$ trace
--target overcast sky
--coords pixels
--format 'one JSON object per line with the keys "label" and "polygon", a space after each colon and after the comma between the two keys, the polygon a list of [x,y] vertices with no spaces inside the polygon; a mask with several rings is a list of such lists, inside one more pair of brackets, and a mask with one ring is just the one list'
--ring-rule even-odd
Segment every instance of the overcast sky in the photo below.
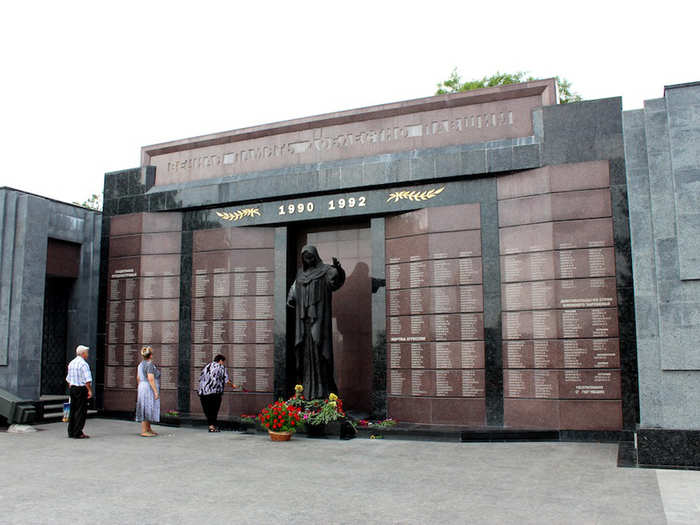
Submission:
{"label": "overcast sky", "polygon": [[432,95],[438,82],[447,78],[455,66],[466,80],[501,71],[524,70],[537,77],[565,76],[585,99],[623,96],[624,109],[641,108],[645,99],[663,97],[663,85],[700,80],[696,2],[554,2],[539,0],[513,2],[475,1],[317,1],[140,2],[5,1],[0,8],[0,184],[66,201],[81,201],[102,189],[103,173],[138,166],[143,145],[293,118]]}

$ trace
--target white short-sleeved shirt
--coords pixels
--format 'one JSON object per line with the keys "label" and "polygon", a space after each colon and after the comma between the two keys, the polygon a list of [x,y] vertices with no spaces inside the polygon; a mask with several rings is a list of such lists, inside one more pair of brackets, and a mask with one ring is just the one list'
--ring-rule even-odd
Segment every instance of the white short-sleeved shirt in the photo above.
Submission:
{"label": "white short-sleeved shirt", "polygon": [[66,380],[71,386],[84,386],[88,382],[92,382],[92,377],[89,365],[81,356],[77,356],[68,364],[68,372]]}

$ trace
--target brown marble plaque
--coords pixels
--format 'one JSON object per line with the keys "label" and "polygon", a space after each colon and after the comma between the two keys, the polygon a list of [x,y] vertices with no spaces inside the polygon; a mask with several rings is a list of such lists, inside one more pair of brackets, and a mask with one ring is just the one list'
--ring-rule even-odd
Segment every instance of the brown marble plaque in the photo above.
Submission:
{"label": "brown marble plaque", "polygon": [[387,265],[387,289],[393,289],[430,286],[447,286],[477,284],[482,284],[482,263],[479,257],[470,258],[450,259],[393,264]]}
{"label": "brown marble plaque", "polygon": [[502,335],[504,340],[539,339],[554,339],[558,337],[558,312],[550,310],[543,310],[541,311],[528,311],[506,312],[502,312]]}
{"label": "brown marble plaque", "polygon": [[108,265],[108,272],[111,279],[126,279],[140,276],[141,269],[141,259],[138,257],[125,257],[127,258],[110,259]]}
{"label": "brown marble plaque", "polygon": [[593,309],[552,310],[505,312],[502,313],[502,337],[509,340],[536,339],[584,338],[599,337],[618,337],[617,308],[597,308]]}
{"label": "brown marble plaque", "polygon": [[392,396],[403,395],[412,395],[411,378],[411,370],[406,370],[392,369],[388,371],[388,394]]}
{"label": "brown marble plaque", "polygon": [[611,197],[609,189],[600,189],[531,196],[500,201],[498,206],[499,214],[499,225],[503,227],[551,221],[605,217],[611,216]]}
{"label": "brown marble plaque", "polygon": [[476,286],[419,288],[400,290],[390,290],[387,294],[387,315],[420,315],[430,313],[442,313],[475,312],[483,311],[483,290],[481,286]]}
{"label": "brown marble plaque", "polygon": [[560,372],[560,383],[559,387],[560,393],[559,397],[567,399],[620,399],[621,395],[621,378],[619,370],[566,370]]}
{"label": "brown marble plaque", "polygon": [[581,279],[574,279],[560,280],[556,281],[556,296],[558,308],[591,308],[610,307],[617,306],[617,299],[616,280],[613,276],[609,278]]}
{"label": "brown marble plaque", "polygon": [[603,400],[599,401],[589,400],[563,400],[559,402],[560,422],[560,428],[564,429],[581,430],[622,430],[622,410],[621,401],[617,400]]}
{"label": "brown marble plaque", "polygon": [[560,337],[567,338],[616,337],[619,335],[618,331],[617,308],[597,308],[595,309],[583,309],[561,310],[559,314],[560,316]]}
{"label": "brown marble plaque", "polygon": [[213,250],[235,250],[269,248],[274,248],[274,228],[242,228],[234,227],[232,228],[220,228],[205,230],[199,230],[194,232],[193,241],[193,250],[199,252]]}
{"label": "brown marble plaque", "polygon": [[553,234],[553,244],[555,249],[596,248],[614,245],[613,229],[612,218],[603,218],[601,219],[594,219],[567,221],[554,223]]}
{"label": "brown marble plaque", "polygon": [[406,343],[391,343],[387,345],[388,351],[388,368],[393,369],[406,369],[411,367],[411,357],[410,344]]}
{"label": "brown marble plaque", "polygon": [[269,344],[273,343],[273,321],[259,321],[248,320],[244,321],[231,321],[230,336],[230,342],[235,343],[246,343]]}
{"label": "brown marble plaque", "polygon": [[554,262],[555,276],[558,279],[615,276],[615,265],[614,250],[611,246],[606,248],[597,248],[568,250],[564,250],[553,252],[555,258]]}
{"label": "brown marble plaque", "polygon": [[[435,370],[435,395],[438,397],[462,397],[462,370]],[[481,396],[472,396],[476,398]]]}
{"label": "brown marble plaque", "polygon": [[570,339],[562,341],[563,363],[564,368],[620,368],[619,345],[619,339],[613,338],[598,338],[596,339]]}
{"label": "brown marble plaque", "polygon": [[502,228],[499,231],[500,243],[500,255],[506,255],[531,252],[550,251],[554,249],[554,241],[553,237],[554,227],[554,223],[548,222],[521,226],[517,226]]}
{"label": "brown marble plaque", "polygon": [[501,256],[501,278],[502,282],[517,282],[554,279],[555,275],[555,252],[542,252],[526,253],[514,255]]}
{"label": "brown marble plaque", "polygon": [[143,213],[137,213],[135,214],[116,215],[110,218],[110,237],[132,234],[139,234],[143,232]]}
{"label": "brown marble plaque", "polygon": [[386,222],[386,238],[392,238],[434,232],[439,232],[480,229],[480,205],[477,203],[469,205],[443,206],[423,209],[388,218]]}
{"label": "brown marble plaque", "polygon": [[178,372],[177,368],[173,367],[161,367],[161,389],[166,390],[177,390],[177,380]]}
{"label": "brown marble plaque", "polygon": [[560,401],[551,399],[526,399],[506,398],[504,401],[504,426],[519,429],[560,429],[559,407]]}
{"label": "brown marble plaque", "polygon": [[181,234],[178,230],[177,232],[155,233],[143,233],[141,241],[141,254],[179,254],[181,249]]}
{"label": "brown marble plaque", "polygon": [[178,321],[155,321],[153,322],[143,322],[139,323],[139,331],[138,333],[139,341],[144,344],[177,343],[179,336],[179,325]]}
{"label": "brown marble plaque", "polygon": [[389,416],[399,421],[410,423],[422,423],[482,427],[486,425],[485,406],[484,398],[445,398],[405,397],[389,396],[387,400]]}
{"label": "brown marble plaque", "polygon": [[111,237],[109,240],[109,257],[114,257],[137,256],[141,253],[141,235],[127,235],[129,236]]}
{"label": "brown marble plaque", "polygon": [[550,309],[557,306],[555,296],[555,283],[552,281],[535,281],[533,282],[528,282],[506,283],[501,286],[501,296],[502,311],[514,310]]}
{"label": "brown marble plaque", "polygon": [[142,275],[147,277],[152,276],[180,276],[180,254],[175,254],[173,255],[145,255],[141,257],[141,269]]}
{"label": "brown marble plaque", "polygon": [[140,279],[139,288],[139,296],[144,299],[163,298],[179,298],[179,277],[172,276],[170,277],[144,277]]}
{"label": "brown marble plaque", "polygon": [[[136,405],[136,390],[115,390],[114,387],[110,387],[105,384],[105,390],[103,396],[105,410],[125,412],[132,412]],[[105,371],[106,377],[108,377],[107,368]],[[161,407],[164,405],[161,401]]]}
{"label": "brown marble plaque", "polygon": [[141,321],[151,321],[172,320],[177,321],[179,317],[179,299],[150,299],[139,301],[138,318]]}
{"label": "brown marble plaque", "polygon": [[481,235],[479,230],[464,231],[437,233],[432,233],[403,238],[387,239],[386,244],[387,261],[389,264],[429,259],[442,259],[481,256]]}
{"label": "brown marble plaque", "polygon": [[539,368],[563,368],[563,345],[564,341],[560,340],[546,339],[534,339],[536,340],[503,341],[503,360],[505,368],[526,368],[530,369]]}
{"label": "brown marble plaque", "polygon": [[425,396],[434,397],[436,394],[436,384],[435,371],[433,370],[412,369],[410,372],[411,380],[411,396]]}
{"label": "brown marble plaque", "polygon": [[595,161],[589,162],[549,166],[498,177],[497,182],[498,200],[552,192],[560,192],[599,188],[608,188],[610,184],[608,161]]}

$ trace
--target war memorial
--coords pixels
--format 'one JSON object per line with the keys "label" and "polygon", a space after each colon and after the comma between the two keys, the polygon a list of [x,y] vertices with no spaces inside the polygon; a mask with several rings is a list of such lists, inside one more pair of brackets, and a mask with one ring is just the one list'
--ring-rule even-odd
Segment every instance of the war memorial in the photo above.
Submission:
{"label": "war memorial", "polygon": [[[300,378],[298,333],[305,327],[302,313],[289,307],[290,285],[304,275],[303,247],[314,246],[324,268],[342,269],[344,280],[332,295],[332,315],[327,318],[334,380],[347,410],[372,417],[390,417],[415,429],[457,429],[465,439],[499,439],[518,432],[520,437],[630,442],[641,465],[700,466],[700,240],[700,147],[700,83],[667,87],[662,98],[645,102],[644,109],[623,112],[620,97],[558,105],[555,80],[549,79],[364,108],[144,146],[141,167],[105,174],[101,231],[80,251],[83,266],[90,246],[99,245],[99,301],[82,336],[96,342],[97,400],[106,414],[133,413],[139,350],[146,343],[158,351],[163,410],[202,417],[196,387],[199,370],[217,354],[225,355],[233,381],[244,389],[225,393],[221,415],[231,420],[259,410],[275,399],[289,397]],[[7,232],[19,227],[7,212],[8,194],[3,194],[2,264],[12,264]],[[21,390],[1,381],[0,387],[27,399],[39,398],[39,388]],[[20,358],[0,353],[0,382]],[[0,320],[2,342],[17,340],[6,317]],[[3,282],[2,301],[13,300]]]}

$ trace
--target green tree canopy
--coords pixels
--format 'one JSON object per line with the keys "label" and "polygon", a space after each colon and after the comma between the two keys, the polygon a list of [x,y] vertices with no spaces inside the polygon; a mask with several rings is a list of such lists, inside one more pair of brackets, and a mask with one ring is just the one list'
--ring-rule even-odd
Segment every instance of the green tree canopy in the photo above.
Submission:
{"label": "green tree canopy", "polygon": [[90,209],[98,211],[102,211],[102,194],[92,194],[89,198],[82,202],[78,202],[74,201],[73,204],[79,206]]}
{"label": "green tree canopy", "polygon": [[[437,84],[437,95],[442,94],[462,92],[488,87],[512,84],[537,80],[523,71],[519,71],[512,73],[506,73],[496,72],[495,74],[478,79],[463,81],[456,67],[451,73],[448,79]],[[560,103],[564,104],[572,102],[577,102],[582,100],[581,96],[573,91],[571,84],[568,80],[555,76],[558,87]]]}

